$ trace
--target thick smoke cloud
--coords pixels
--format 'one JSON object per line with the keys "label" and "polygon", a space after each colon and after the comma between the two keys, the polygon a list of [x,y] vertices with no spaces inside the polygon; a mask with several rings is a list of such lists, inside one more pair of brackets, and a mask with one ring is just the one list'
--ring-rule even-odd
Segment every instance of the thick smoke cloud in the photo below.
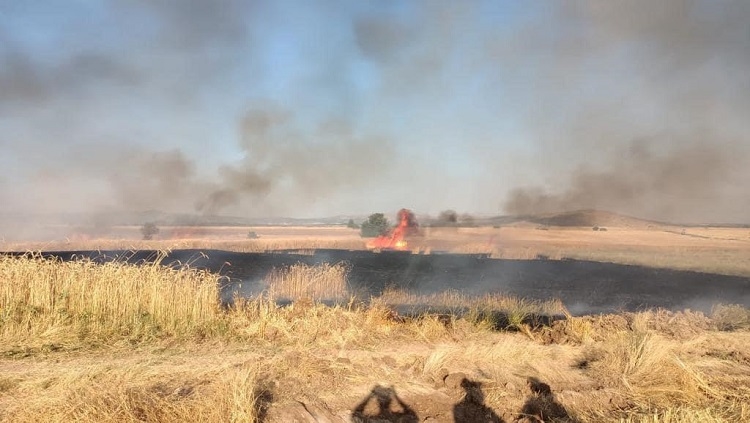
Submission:
{"label": "thick smoke cloud", "polygon": [[[239,164],[221,167],[221,181],[196,206],[200,212],[215,213],[227,207],[240,203],[245,199],[252,201],[266,201],[281,211],[310,204],[342,189],[364,190],[372,176],[382,172],[388,160],[395,153],[386,139],[359,137],[345,121],[329,121],[303,131],[295,123],[293,112],[268,108],[251,110],[242,119],[240,143],[244,156]],[[285,187],[282,196],[274,196],[275,188]]]}
{"label": "thick smoke cloud", "polygon": [[[0,211],[45,213],[161,210],[181,213],[308,216],[395,210],[407,206],[422,214],[448,209],[485,214],[550,212],[588,208],[602,208],[653,219],[704,222],[748,222],[750,140],[750,3],[743,1],[579,1],[554,4],[479,2],[368,3],[324,2],[287,7],[277,2],[115,0],[96,6],[0,2],[0,167]],[[30,36],[21,29],[31,26],[45,29]]]}
{"label": "thick smoke cloud", "polygon": [[[129,34],[118,46],[122,51],[101,50],[76,39],[67,41],[82,45],[56,61],[34,54],[7,31],[1,31],[0,66],[0,119],[16,130],[0,135],[8,163],[25,163],[12,188],[4,179],[0,185],[0,211],[19,211],[36,213],[137,211],[154,210],[205,214],[238,213],[250,216],[294,215],[296,211],[342,192],[366,190],[373,175],[387,173],[387,162],[392,152],[391,142],[372,131],[364,133],[354,128],[344,113],[328,113],[312,118],[270,100],[241,114],[227,131],[238,158],[205,165],[197,152],[211,150],[211,141],[196,139],[187,141],[155,139],[143,133],[135,119],[148,119],[150,109],[201,109],[218,91],[237,89],[231,84],[238,66],[243,66],[242,84],[264,76],[255,50],[259,45],[249,27],[264,20],[264,5],[229,0],[217,2],[113,1],[106,6],[117,15],[114,31],[145,32],[148,36]],[[138,114],[133,118],[123,116],[134,108]],[[236,108],[247,108],[247,101],[238,103]]]}
{"label": "thick smoke cloud", "polygon": [[716,207],[726,195],[740,194],[745,187],[739,184],[733,186],[731,181],[736,181],[742,164],[742,154],[727,148],[718,148],[711,144],[695,142],[660,155],[650,151],[647,143],[635,143],[617,153],[604,169],[593,164],[580,166],[570,176],[569,185],[563,193],[551,194],[539,188],[520,188],[510,192],[506,207],[511,214],[552,213],[564,210],[597,209],[614,210],[639,216],[667,217],[682,222],[700,222],[699,217],[720,214]]}
{"label": "thick smoke cloud", "polygon": [[[562,15],[582,25],[581,34],[573,37],[586,46],[583,51],[568,40],[534,40],[533,49],[550,53],[541,70],[549,84],[543,87],[559,97],[545,96],[551,102],[536,115],[541,151],[559,155],[546,164],[560,172],[553,177],[561,182],[540,186],[521,186],[510,191],[505,203],[506,212],[517,214],[539,213],[592,208],[602,208],[649,218],[690,222],[746,221],[750,200],[746,194],[750,175],[744,165],[750,158],[750,127],[745,117],[750,113],[750,75],[740,70],[750,67],[750,7],[747,2],[719,2],[713,5],[701,2],[664,1],[660,2],[580,2],[561,11]],[[578,97],[573,91],[591,89],[587,85],[609,87],[621,85],[620,93],[602,90]],[[592,66],[601,73],[580,73],[583,63],[599,60],[604,64]],[[555,114],[567,117],[561,122],[556,122]],[[603,60],[617,54],[617,60]],[[564,104],[573,98],[579,103]]]}

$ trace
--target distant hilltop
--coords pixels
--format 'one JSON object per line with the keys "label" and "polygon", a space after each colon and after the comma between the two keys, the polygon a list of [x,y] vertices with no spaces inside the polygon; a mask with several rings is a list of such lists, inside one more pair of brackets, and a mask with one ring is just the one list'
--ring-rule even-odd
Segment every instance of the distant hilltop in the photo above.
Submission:
{"label": "distant hilltop", "polygon": [[599,210],[579,210],[577,211],[549,214],[542,214],[534,216],[519,216],[519,218],[535,223],[549,226],[574,227],[582,227],[605,226],[635,228],[645,228],[651,226],[660,226],[667,225],[667,223],[648,220],[624,215],[612,212]]}
{"label": "distant hilltop", "polygon": [[501,216],[475,220],[478,226],[504,226],[529,224],[562,227],[608,227],[640,228],[680,226],[687,227],[750,227],[746,224],[718,224],[714,223],[698,224],[684,224],[676,222],[664,222],[638,218],[608,211],[588,209],[555,213]]}

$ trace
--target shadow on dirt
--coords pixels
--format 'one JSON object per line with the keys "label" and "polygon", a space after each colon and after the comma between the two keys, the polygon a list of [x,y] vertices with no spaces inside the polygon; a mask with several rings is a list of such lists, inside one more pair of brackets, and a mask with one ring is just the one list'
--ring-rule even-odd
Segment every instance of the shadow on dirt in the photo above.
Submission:
{"label": "shadow on dirt", "polygon": [[527,385],[530,390],[530,394],[527,398],[520,412],[520,418],[530,423],[541,423],[549,421],[562,421],[574,423],[578,423],[578,420],[571,417],[565,408],[555,398],[549,385],[532,376],[527,379]]}
{"label": "shadow on dirt", "polygon": [[274,395],[270,383],[261,383],[254,388],[252,396],[255,400],[253,406],[253,408],[257,417],[257,422],[261,423],[265,422],[269,408],[274,400]]}
{"label": "shadow on dirt", "polygon": [[380,385],[376,385],[371,391],[352,411],[351,417],[353,423],[387,422],[404,423],[418,423],[419,419],[415,411],[400,399],[392,387],[384,387]]}
{"label": "shadow on dirt", "polygon": [[497,423],[504,423],[506,422],[489,407],[484,404],[484,393],[481,386],[481,383],[464,378],[461,382],[461,386],[464,390],[465,394],[462,400],[454,405],[453,410],[454,423],[478,422]]}
{"label": "shadow on dirt", "polygon": [[411,254],[407,252],[381,252],[338,250],[319,250],[305,254],[289,252],[243,253],[215,250],[172,250],[161,257],[157,251],[97,251],[43,252],[43,256],[52,256],[67,260],[87,258],[100,262],[118,260],[132,263],[161,261],[165,265],[177,267],[186,265],[219,273],[228,281],[222,288],[222,302],[229,303],[234,295],[248,297],[257,294],[261,288],[260,283],[271,270],[301,263],[310,265],[345,262],[351,270],[347,278],[352,292],[363,298],[376,296],[390,288],[402,289],[417,294],[430,294],[453,290],[468,295],[480,295],[497,293],[535,300],[560,299],[573,315],[604,313],[660,308],[679,310],[686,308],[709,312],[715,303],[750,305],[750,278],[577,260],[524,260],[492,259],[482,255],[460,254]]}
{"label": "shadow on dirt", "polygon": [[[398,396],[393,388],[376,385],[370,392],[351,412],[351,423],[380,423],[384,422],[413,423],[420,421],[417,413]],[[529,377],[526,382],[530,392],[519,412],[507,414],[514,416],[513,422],[522,423],[533,423],[556,422],[579,423],[578,419],[570,415],[563,405],[557,401],[549,385],[534,377]],[[463,390],[463,398],[452,406],[452,422],[457,423],[509,423],[485,403],[485,394],[482,387],[482,383],[464,377],[460,382],[460,386]],[[441,421],[449,417],[449,410],[444,410],[445,414],[439,413]],[[426,410],[430,409],[429,403],[424,403]]]}

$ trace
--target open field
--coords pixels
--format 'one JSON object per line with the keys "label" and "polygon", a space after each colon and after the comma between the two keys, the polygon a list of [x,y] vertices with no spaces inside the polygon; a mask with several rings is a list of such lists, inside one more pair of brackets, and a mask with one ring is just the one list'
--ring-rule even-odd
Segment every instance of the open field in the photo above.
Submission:
{"label": "open field", "polygon": [[[409,301],[409,293],[389,292],[365,306],[354,298],[345,305],[325,308],[313,299],[344,287],[346,274],[338,267],[303,268],[268,276],[269,292],[287,290],[302,296],[290,306],[280,307],[264,296],[224,310],[218,306],[218,277],[188,269],[171,270],[156,266],[49,261],[37,257],[15,258],[0,258],[0,418],[4,421],[267,421],[364,421],[377,415],[395,421],[477,421],[478,414],[499,421],[545,421],[734,422],[750,419],[750,315],[747,308],[720,306],[709,317],[700,313],[656,311],[570,318],[549,325],[533,326],[517,320],[498,330],[489,314],[475,313],[463,317],[430,315],[404,319],[387,307],[388,300]],[[522,314],[559,306],[498,297],[472,304],[477,310],[498,308]],[[471,304],[466,297],[446,295],[438,299],[447,304]],[[392,402],[390,411],[378,410],[377,401]]]}
{"label": "open field", "polygon": [[[544,256],[552,259],[569,258],[699,271],[750,277],[750,228],[717,228],[657,226],[619,227],[607,227],[607,231],[594,231],[589,227],[561,227],[520,224],[502,227],[454,228],[424,228],[424,237],[409,240],[409,248],[421,251],[443,251],[473,253],[490,253],[493,257],[529,259]],[[141,241],[138,227],[115,227],[108,238],[92,239],[77,237],[47,242],[0,242],[0,250],[13,251],[116,249],[172,249],[205,248],[250,252],[283,249],[312,249],[316,248],[365,249],[365,243],[357,230],[338,226],[323,227],[237,227],[163,228],[153,241]],[[247,239],[248,231],[255,231],[259,239]]]}
{"label": "open field", "polygon": [[[327,249],[364,250],[365,243],[356,230],[340,227],[249,227],[163,228],[154,241],[140,241],[139,227],[120,227],[104,239],[75,238],[43,243],[2,243],[4,251],[142,250],[153,249],[179,255],[181,248],[215,249],[205,257],[194,253],[179,260],[195,267],[169,269],[156,265],[54,261],[36,256],[0,257],[0,421],[159,422],[210,421],[253,422],[323,421],[338,422],[391,421],[416,422],[727,422],[750,421],[750,310],[727,302],[704,312],[654,309],[638,312],[573,316],[560,300],[538,290],[546,300],[523,299],[497,292],[482,295],[445,288],[424,293],[412,287],[361,290],[361,282],[393,279],[376,261],[321,262],[311,250]],[[532,281],[580,284],[602,277],[593,291],[611,299],[610,290],[633,283],[631,294],[648,284],[664,287],[683,284],[683,289],[660,293],[653,299],[672,300],[688,293],[686,280],[703,276],[622,264],[750,277],[750,228],[615,227],[595,232],[589,227],[561,227],[519,224],[500,227],[425,228],[423,237],[409,239],[409,248],[421,256],[399,265],[413,272],[424,266],[431,284],[445,279],[446,285],[492,271],[485,266],[500,266],[528,290]],[[227,281],[216,272],[226,269],[260,282],[255,297],[222,308],[220,299]],[[231,253],[216,256],[215,251],[257,252],[296,249],[300,255],[267,255],[274,261],[242,267]],[[478,262],[471,266],[450,264],[458,260],[435,252],[482,253],[505,259],[544,259],[527,266],[517,260]],[[404,314],[397,306],[433,306],[431,313]],[[613,263],[580,265],[564,257]],[[251,230],[260,238],[247,239]],[[331,298],[339,305],[325,306]],[[567,316],[560,320],[543,316]]]}

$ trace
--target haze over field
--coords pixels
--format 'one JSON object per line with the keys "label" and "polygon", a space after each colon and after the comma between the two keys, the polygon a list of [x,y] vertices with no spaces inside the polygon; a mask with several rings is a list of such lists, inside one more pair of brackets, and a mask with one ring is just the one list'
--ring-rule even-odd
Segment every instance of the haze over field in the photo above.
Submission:
{"label": "haze over field", "polygon": [[750,219],[750,3],[742,0],[594,2],[359,2],[186,1],[0,2],[0,212],[43,213],[159,210],[184,213],[305,217],[392,211],[405,207],[433,215],[446,208],[480,214],[539,213],[598,208],[661,221],[747,223]]}

